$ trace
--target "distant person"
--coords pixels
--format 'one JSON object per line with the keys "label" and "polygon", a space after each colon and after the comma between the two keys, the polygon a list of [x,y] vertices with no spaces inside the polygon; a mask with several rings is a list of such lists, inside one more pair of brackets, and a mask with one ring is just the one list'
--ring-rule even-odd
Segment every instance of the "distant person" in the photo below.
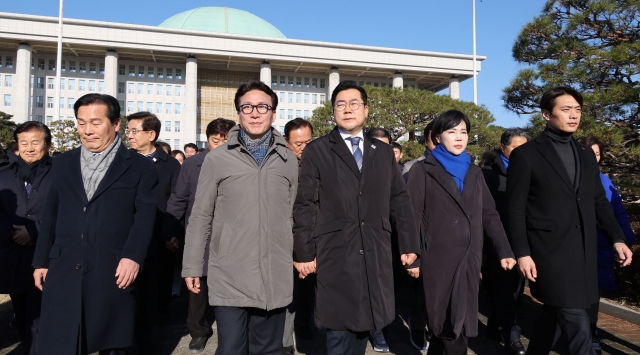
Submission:
{"label": "distant person", "polygon": [[408,175],[408,189],[417,219],[415,228],[420,231],[422,249],[420,270],[424,289],[428,327],[432,334],[428,354],[456,355],[467,354],[468,338],[478,336],[478,297],[484,235],[492,239],[499,266],[509,271],[516,263],[490,193],[485,183],[481,170],[472,163],[472,159],[466,151],[471,127],[469,119],[461,111],[449,110],[435,119],[430,138],[436,146],[424,160],[415,163]]}
{"label": "distant person", "polygon": [[182,151],[178,150],[175,150],[171,151],[171,156],[173,157],[182,165],[186,159],[186,157],[184,153]]}
{"label": "distant person", "polygon": [[194,155],[198,154],[198,147],[193,143],[188,143],[184,145],[184,151],[186,158],[188,158]]}
{"label": "distant person", "polygon": [[[367,92],[353,80],[342,81],[332,92],[332,103],[336,126],[328,135],[318,138],[306,146],[300,165],[299,186],[294,211],[295,262],[301,278],[317,273],[315,316],[316,326],[326,330],[326,342],[327,354],[365,354],[370,330],[380,330],[392,322],[396,317],[393,290],[392,258],[399,258],[407,268],[418,259],[419,244],[410,201],[403,178],[397,168],[391,147],[383,142],[365,136],[363,130],[368,115]],[[392,255],[390,236],[392,229],[391,220],[398,231],[401,254]]]}
{"label": "distant person", "polygon": [[[181,168],[174,191],[168,201],[162,230],[166,248],[173,253],[178,253],[180,246],[184,244],[184,228],[188,227],[189,220],[195,200],[200,172],[207,153],[202,153],[191,159],[185,160]],[[189,292],[189,303],[186,323],[191,339],[188,350],[192,353],[198,353],[203,351],[206,345],[207,338],[211,335],[211,327],[206,318],[206,312],[208,304],[208,287],[202,287],[199,293]],[[235,122],[222,118],[218,118],[208,123],[206,130],[208,149],[212,151],[226,143],[230,129],[235,126]],[[207,282],[208,269],[204,268],[200,282],[206,284]],[[207,243],[205,253],[205,262],[209,256],[209,243]]]}
{"label": "distant person", "polygon": [[125,354],[133,342],[138,274],[144,262],[153,233],[158,201],[158,174],[151,160],[127,149],[122,143],[118,133],[120,126],[120,107],[117,99],[112,96],[92,93],[83,96],[76,101],[74,107],[81,146],[57,157],[51,171],[52,181],[43,215],[33,261],[35,285],[43,291],[42,308],[37,341],[38,355],[75,354],[79,353]]}
{"label": "distant person", "polygon": [[[316,282],[315,275],[310,275],[304,279],[300,277],[297,269],[293,266],[294,276],[294,283],[293,300],[287,308],[283,341],[283,355],[294,355],[294,332],[300,339],[313,339],[313,333],[309,326],[312,317],[314,301],[314,295]],[[287,142],[289,148],[296,156],[299,163],[305,148],[313,139],[313,128],[310,122],[302,118],[296,118],[286,123],[284,130],[284,137]]]}
{"label": "distant person", "polygon": [[531,336],[527,354],[548,354],[553,346],[557,326],[567,340],[570,354],[595,354],[592,344],[589,316],[587,310],[598,301],[597,246],[597,226],[612,244],[621,266],[630,265],[633,255],[627,246],[624,234],[616,220],[599,177],[598,165],[592,150],[578,142],[572,136],[579,126],[583,101],[582,95],[571,87],[553,87],[541,96],[540,107],[547,125],[542,134],[512,151],[509,160],[507,187],[509,237],[513,251],[518,260],[519,271],[528,279],[532,296],[544,304]]}
{"label": "distant person", "polygon": [[399,168],[402,172],[403,167],[403,163],[402,165],[401,160],[403,158],[402,145],[396,142],[392,142],[391,144],[393,149],[395,158]]}
{"label": "distant person", "polygon": [[[209,302],[214,308],[218,337],[217,354],[281,354],[286,308],[291,302],[293,294],[292,253],[292,212],[298,180],[298,166],[296,157],[287,147],[287,142],[273,126],[279,97],[263,82],[251,82],[240,85],[235,95],[234,102],[240,124],[230,130],[227,143],[222,147],[207,153],[199,176],[196,197],[186,232],[183,262],[183,276],[190,291],[197,294],[207,287]],[[210,243],[209,262],[205,264],[208,239]],[[208,268],[207,285],[203,285],[204,268]]]}
{"label": "distant person", "polygon": [[[613,292],[617,291],[614,268],[616,263],[615,256],[615,251],[612,245],[605,237],[600,229],[597,230],[597,255],[598,277],[598,288],[600,293]],[[619,225],[622,229],[626,238],[627,246],[631,247],[636,242],[636,236],[630,225],[628,215],[624,208],[622,200],[611,180],[604,173],[600,172],[600,179],[605,191],[606,196],[611,206],[617,221]],[[597,354],[602,354],[602,349],[601,342],[598,332],[597,326],[599,307],[600,301],[593,303],[589,311],[592,339],[592,344],[594,349]],[[587,136],[577,140],[594,151],[598,164],[600,163],[605,151],[603,143],[594,136]]]}
{"label": "distant person", "polygon": [[[524,355],[525,349],[521,341],[521,329],[517,321],[517,303],[524,289],[524,280],[517,270],[505,270],[501,268],[493,245],[488,239],[484,249],[485,260],[482,271],[482,283],[489,293],[491,300],[491,311],[489,315],[487,325],[489,337],[497,341],[504,341],[506,351],[511,354]],[[509,166],[509,157],[514,149],[530,140],[529,132],[521,128],[509,128],[502,133],[499,152],[492,162],[482,168],[485,181],[492,196],[503,227],[508,235],[508,217],[507,184],[507,170]]]}
{"label": "distant person", "polygon": [[35,244],[40,234],[41,220],[45,211],[45,202],[51,183],[52,158],[48,155],[51,144],[51,132],[45,124],[35,121],[28,121],[16,126],[13,136],[20,153],[13,162],[0,172],[0,293],[9,294],[15,315],[15,323],[21,338],[23,354],[36,354],[36,340],[38,332],[38,319],[40,315],[42,293],[34,284],[31,264],[35,250]]}
{"label": "distant person", "polygon": [[165,152],[165,153],[170,154],[171,150],[172,150],[170,145],[168,143],[161,141],[157,141],[156,144],[160,146]]}
{"label": "distant person", "polygon": [[403,177],[406,181],[408,177],[408,173],[413,165],[418,162],[423,160],[431,154],[431,152],[436,146],[430,138],[433,127],[433,119],[430,123],[425,126],[423,134],[424,139],[425,149],[424,154],[420,157],[416,159],[409,161],[405,162],[403,167],[402,172]]}
{"label": "distant person", "polygon": [[367,132],[367,136],[372,139],[374,138],[379,140],[387,144],[391,144],[391,136],[389,132],[385,129],[383,128],[376,127],[369,129]]}

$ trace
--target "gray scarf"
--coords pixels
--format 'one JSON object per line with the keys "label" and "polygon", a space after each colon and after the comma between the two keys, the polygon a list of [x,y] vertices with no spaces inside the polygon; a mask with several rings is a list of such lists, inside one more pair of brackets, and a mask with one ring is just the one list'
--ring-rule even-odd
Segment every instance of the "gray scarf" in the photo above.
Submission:
{"label": "gray scarf", "polygon": [[115,139],[102,153],[94,153],[88,150],[83,145],[81,149],[81,173],[84,187],[88,200],[91,200],[100,183],[114,159],[120,145],[121,139],[117,133]]}

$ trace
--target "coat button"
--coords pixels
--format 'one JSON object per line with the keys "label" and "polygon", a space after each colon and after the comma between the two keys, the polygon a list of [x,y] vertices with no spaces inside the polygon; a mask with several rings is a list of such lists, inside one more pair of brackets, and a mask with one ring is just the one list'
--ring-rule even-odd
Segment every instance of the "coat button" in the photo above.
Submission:
{"label": "coat button", "polygon": [[576,224],[576,228],[580,228],[580,224]]}
{"label": "coat button", "polygon": [[26,214],[26,217],[30,217],[30,215],[28,214]]}
{"label": "coat button", "polygon": [[359,251],[361,255],[364,255],[364,250],[361,250]]}
{"label": "coat button", "polygon": [[81,269],[81,265],[79,264],[78,263],[75,267],[76,271],[77,270]]}
{"label": "coat button", "polygon": [[83,212],[86,212],[86,207],[87,206],[83,207]]}
{"label": "coat button", "polygon": [[363,221],[361,221],[361,225],[364,225],[366,223]]}
{"label": "coat button", "polygon": [[361,192],[360,190],[359,195],[362,196],[363,194],[362,190]]}

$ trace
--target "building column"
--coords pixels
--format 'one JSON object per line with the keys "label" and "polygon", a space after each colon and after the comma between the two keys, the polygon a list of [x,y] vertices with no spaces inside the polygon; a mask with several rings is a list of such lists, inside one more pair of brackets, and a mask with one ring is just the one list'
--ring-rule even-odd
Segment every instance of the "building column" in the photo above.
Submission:
{"label": "building column", "polygon": [[327,100],[331,100],[330,99],[335,88],[340,82],[340,75],[338,67],[334,66],[330,69],[328,87]]}
{"label": "building column", "polygon": [[194,56],[189,56],[186,61],[185,90],[185,102],[184,113],[182,116],[182,133],[181,144],[193,143],[197,143],[197,60]]}
{"label": "building column", "polygon": [[105,94],[110,95],[117,98],[118,84],[118,53],[112,49],[108,49],[105,55],[105,71],[104,75],[105,89]]}
{"label": "building column", "polygon": [[271,88],[271,66],[269,62],[265,60],[261,65],[260,70],[260,81],[267,85],[267,86]]}
{"label": "building column", "polygon": [[459,100],[460,98],[460,89],[459,78],[457,77],[451,77],[449,80],[449,86],[450,96],[452,99]]}
{"label": "building column", "polygon": [[15,80],[13,84],[13,94],[12,101],[14,122],[19,123],[25,122],[30,119],[29,114],[30,102],[31,98],[30,91],[31,66],[32,54],[32,47],[27,43],[21,42],[18,47],[15,65],[16,71],[15,76]]}
{"label": "building column", "polygon": [[403,81],[403,76],[402,72],[398,71],[393,74],[393,76],[392,85],[394,89],[398,89],[403,90],[404,86]]}

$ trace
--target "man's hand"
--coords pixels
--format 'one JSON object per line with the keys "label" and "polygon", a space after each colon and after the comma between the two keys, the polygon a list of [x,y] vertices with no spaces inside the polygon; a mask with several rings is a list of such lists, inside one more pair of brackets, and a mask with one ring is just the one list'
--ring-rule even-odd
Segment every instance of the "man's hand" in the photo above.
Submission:
{"label": "man's hand", "polygon": [[501,262],[501,267],[505,270],[511,270],[516,264],[516,260],[513,258],[508,258],[504,259],[501,259],[500,264]]}
{"label": "man's hand", "polygon": [[306,278],[308,275],[316,272],[316,260],[314,257],[314,260],[310,262],[302,262],[300,263],[294,262],[294,268],[295,266],[299,273],[299,278],[302,279]]}
{"label": "man's hand", "polygon": [[632,261],[632,252],[625,243],[621,242],[618,242],[613,244],[613,246],[617,254],[617,259],[618,261],[621,265],[623,267],[630,265]]}
{"label": "man's hand", "polygon": [[185,277],[185,280],[188,290],[195,294],[199,294],[200,292],[200,277]]}
{"label": "man's hand", "polygon": [[408,253],[410,254],[402,254],[401,256],[402,266],[414,264],[413,263],[417,259],[417,255],[413,253]]}
{"label": "man's hand", "polygon": [[32,240],[25,226],[19,225],[12,225],[15,230],[12,235],[12,239],[18,244],[24,246],[31,246],[36,244],[32,241]]}
{"label": "man's hand", "polygon": [[47,268],[36,268],[33,275],[34,277],[35,285],[38,289],[42,291],[48,270]]}
{"label": "man's hand", "polygon": [[407,269],[408,274],[412,277],[414,278],[418,278],[420,274],[420,268],[418,267],[415,268]]}
{"label": "man's hand", "polygon": [[536,282],[537,274],[536,266],[534,262],[530,256],[519,257],[517,262],[519,266],[519,270],[522,276],[526,278],[532,282]]}
{"label": "man's hand", "polygon": [[170,241],[166,241],[166,246],[169,251],[173,253],[174,252],[175,252],[179,249],[180,245],[180,244],[177,238],[173,237],[172,237]]}
{"label": "man's hand", "polygon": [[138,274],[139,270],[139,264],[132,260],[127,258],[122,258],[119,263],[118,268],[117,266],[115,277],[117,277],[116,283],[120,289],[124,289],[130,285],[134,282]]}

